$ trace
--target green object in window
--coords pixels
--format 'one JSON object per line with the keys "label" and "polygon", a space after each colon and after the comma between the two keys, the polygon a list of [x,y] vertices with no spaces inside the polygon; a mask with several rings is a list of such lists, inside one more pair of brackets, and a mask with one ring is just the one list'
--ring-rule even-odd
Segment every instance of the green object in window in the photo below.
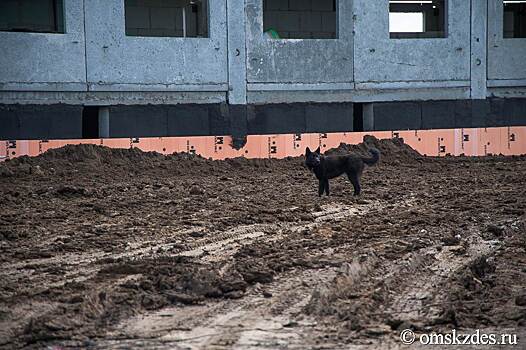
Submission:
{"label": "green object in window", "polygon": [[269,28],[271,29],[266,30],[265,33],[266,34],[271,38],[274,39],[280,39],[280,37],[278,33],[275,29]]}

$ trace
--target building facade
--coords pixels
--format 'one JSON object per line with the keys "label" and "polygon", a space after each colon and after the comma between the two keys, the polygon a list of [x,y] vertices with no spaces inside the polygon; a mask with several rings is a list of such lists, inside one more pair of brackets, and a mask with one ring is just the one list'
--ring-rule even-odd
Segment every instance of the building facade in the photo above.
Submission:
{"label": "building facade", "polygon": [[241,141],[248,134],[444,128],[526,125],[526,1],[478,0],[389,1],[382,0],[4,0],[0,8],[0,139],[208,135],[233,135]]}

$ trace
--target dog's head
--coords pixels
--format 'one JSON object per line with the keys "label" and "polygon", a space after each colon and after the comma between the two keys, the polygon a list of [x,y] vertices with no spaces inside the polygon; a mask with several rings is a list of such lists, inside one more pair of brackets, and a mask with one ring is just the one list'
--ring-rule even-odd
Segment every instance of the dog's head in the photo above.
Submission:
{"label": "dog's head", "polygon": [[307,147],[306,150],[305,157],[306,155],[305,165],[311,170],[312,170],[319,166],[321,162],[321,157],[320,147],[318,147],[318,149],[313,152]]}

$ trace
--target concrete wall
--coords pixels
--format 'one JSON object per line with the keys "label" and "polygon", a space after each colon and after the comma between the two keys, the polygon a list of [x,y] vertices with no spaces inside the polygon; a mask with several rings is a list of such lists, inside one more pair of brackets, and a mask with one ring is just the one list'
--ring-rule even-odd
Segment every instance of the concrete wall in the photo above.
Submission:
{"label": "concrete wall", "polygon": [[87,43],[87,66],[89,89],[95,91],[227,91],[227,59],[226,0],[218,1],[210,1],[210,38],[142,37],[125,36],[124,2],[120,0],[91,0],[86,7]]}
{"label": "concrete wall", "polygon": [[488,22],[488,85],[494,94],[501,94],[503,89],[507,87],[520,86],[526,86],[526,38],[503,38],[503,2],[498,0],[489,0],[489,13],[494,14],[494,18]]}
{"label": "concrete wall", "polygon": [[[414,39],[390,39],[389,34],[388,11],[388,0],[375,1],[363,0],[355,0],[355,30],[356,34],[355,45],[355,77],[358,88],[369,88],[387,86],[397,86],[393,84],[381,84],[387,82],[391,83],[402,82],[404,87],[409,86],[421,87],[425,86],[440,87],[463,86],[470,87],[470,21],[466,15],[470,13],[470,2],[465,0],[449,0],[447,38]],[[414,84],[405,84],[412,81]]]}
{"label": "concrete wall", "polygon": [[19,32],[0,32],[0,91],[86,91],[86,74],[84,29],[83,0],[65,0],[64,9],[66,34],[25,33]]}
{"label": "concrete wall", "polygon": [[[273,89],[272,85],[262,86],[262,84],[316,84],[322,88],[324,83],[326,88],[331,89],[330,83],[342,83],[350,84],[353,80],[353,46],[352,23],[352,1],[338,1],[339,20],[337,24],[338,28],[338,39],[292,39],[276,40],[268,38],[263,32],[263,4],[261,0],[246,0],[247,34],[247,72],[248,90],[256,91],[260,89]],[[299,88],[293,85],[289,87],[293,90]],[[274,86],[274,89],[281,90],[281,86]]]}
{"label": "concrete wall", "polygon": [[280,38],[313,39],[336,39],[338,34],[337,25],[337,11],[335,11],[333,0],[295,0],[291,1],[273,0],[263,0],[264,8],[264,14],[263,18],[264,22],[263,30],[272,29],[278,32]]}
{"label": "concrete wall", "polygon": [[183,11],[182,4],[172,3],[140,2],[136,1],[125,1],[126,27],[126,35],[176,37],[183,37]]}
{"label": "concrete wall", "polygon": [[[522,61],[526,54],[526,39],[502,39],[502,0],[448,0],[448,38],[430,39],[390,39],[388,25],[388,0],[338,0],[338,39],[269,39],[263,32],[263,0],[209,0],[209,38],[143,37],[125,35],[124,0],[65,0],[66,34],[0,33],[0,104],[40,104],[115,105],[201,103],[253,104],[311,102],[369,102],[482,99],[489,97],[526,97],[526,67]],[[301,16],[301,0],[298,4],[298,16]]]}
{"label": "concrete wall", "polygon": [[359,100],[366,102],[373,101],[442,99],[471,99],[470,44],[471,23],[468,19],[471,9],[471,2],[463,0],[448,0],[446,30],[447,34],[445,38],[405,39],[391,39],[389,32],[389,0],[370,1],[364,0],[354,0],[355,6],[354,22],[355,38],[355,50],[354,61],[356,90]]}

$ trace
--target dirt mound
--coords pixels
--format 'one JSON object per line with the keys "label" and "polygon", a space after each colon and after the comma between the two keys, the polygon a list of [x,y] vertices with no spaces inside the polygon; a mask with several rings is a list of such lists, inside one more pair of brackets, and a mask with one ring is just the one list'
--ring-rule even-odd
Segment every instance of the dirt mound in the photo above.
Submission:
{"label": "dirt mound", "polygon": [[[223,161],[214,161],[197,155],[185,153],[176,153],[169,155],[163,155],[156,152],[145,152],[137,148],[123,149],[116,149],[97,145],[85,144],[81,145],[68,145],[55,149],[51,149],[36,157],[23,156],[0,164],[0,177],[22,176],[27,175],[35,176],[52,175],[72,170],[84,172],[114,172],[114,168],[120,168],[119,173],[124,169],[129,172],[155,168],[172,169],[177,175],[188,171],[209,173],[221,169],[227,171],[232,171],[248,167],[263,169],[270,169],[277,164],[281,168],[295,168],[300,169],[303,162],[303,157],[294,158],[288,157],[283,160],[267,159],[247,159],[242,157]],[[381,153],[381,162],[388,164],[396,164],[420,161],[424,158],[416,151],[404,143],[403,139],[398,138],[386,140],[379,140],[372,136],[365,135],[363,143],[356,145],[342,144],[338,147],[328,150],[326,154],[340,154],[357,153],[367,157],[371,156],[367,149],[372,147],[377,148]]]}
{"label": "dirt mound", "polygon": [[68,145],[55,149],[51,149],[40,155],[35,157],[24,156],[13,159],[0,164],[0,177],[5,177],[29,175],[53,175],[71,170],[86,172],[113,172],[109,169],[121,168],[130,171],[159,168],[176,168],[180,170],[199,167],[207,169],[211,167],[212,161],[197,155],[186,153],[175,153],[167,156],[156,152],[145,152],[137,148],[123,149],[111,148],[104,146],[85,144],[83,145]]}
{"label": "dirt mound", "polygon": [[[165,156],[156,152],[145,152],[137,148],[122,149],[90,144],[83,144],[81,145],[67,145],[63,147],[55,149],[51,149],[38,156],[34,157],[24,156],[16,158],[6,163],[6,165],[15,166],[25,164],[32,166],[38,166],[67,162],[73,164],[81,163],[92,166],[109,165],[129,165],[150,164],[167,159]],[[189,159],[189,155],[178,154],[176,157],[183,160]],[[192,158],[201,158],[198,156],[192,156]]]}
{"label": "dirt mound", "polygon": [[341,143],[337,148],[330,149],[324,153],[330,155],[339,155],[353,153],[357,153],[370,158],[369,148],[375,148],[379,150],[381,154],[380,156],[381,162],[388,164],[396,164],[412,162],[422,162],[423,156],[404,142],[403,138],[381,139],[382,140],[370,135],[365,135],[362,143],[355,145]]}

